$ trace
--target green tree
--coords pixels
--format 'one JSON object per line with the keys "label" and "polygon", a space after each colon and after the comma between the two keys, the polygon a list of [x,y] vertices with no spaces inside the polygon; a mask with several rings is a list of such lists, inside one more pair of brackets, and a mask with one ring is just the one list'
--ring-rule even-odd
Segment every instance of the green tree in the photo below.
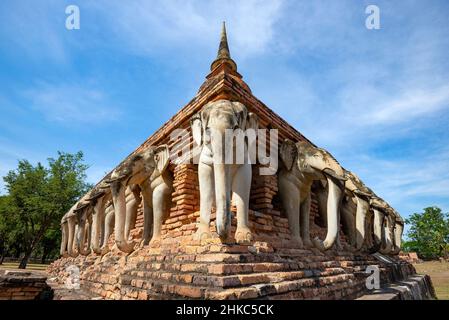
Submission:
{"label": "green tree", "polygon": [[73,154],[58,152],[58,158],[48,158],[48,168],[39,163],[34,166],[26,160],[20,160],[17,169],[9,172],[4,178],[8,195],[8,203],[4,207],[2,216],[7,216],[9,220],[8,225],[13,225],[13,229],[9,231],[9,243],[16,251],[20,250],[23,257],[20,262],[19,268],[25,268],[32,254],[40,251],[45,259],[52,250],[56,250],[58,240],[60,236],[59,223],[62,216],[91,186],[85,182],[87,166],[83,162],[83,152]]}
{"label": "green tree", "polygon": [[7,210],[9,203],[9,196],[0,196],[0,264],[2,264],[6,255],[8,255],[9,251],[8,245],[10,241],[9,239],[12,234],[11,233],[13,225],[10,220],[7,214]]}
{"label": "green tree", "polygon": [[447,252],[449,241],[449,218],[448,213],[444,214],[439,207],[429,207],[424,209],[424,212],[412,214],[405,222],[411,226],[407,234],[409,240],[406,244],[406,249],[409,251],[416,251],[421,258],[428,259],[433,259],[444,256],[447,257]]}

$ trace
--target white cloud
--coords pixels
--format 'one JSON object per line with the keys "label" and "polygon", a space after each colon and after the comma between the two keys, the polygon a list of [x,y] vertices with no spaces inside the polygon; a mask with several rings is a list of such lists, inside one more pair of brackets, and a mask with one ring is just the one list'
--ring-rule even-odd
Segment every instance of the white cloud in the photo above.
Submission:
{"label": "white cloud", "polygon": [[117,120],[122,113],[117,107],[102,90],[86,87],[80,85],[62,84],[57,85],[46,83],[41,83],[34,88],[24,92],[24,96],[30,100],[32,108],[42,113],[48,120],[63,123],[97,123]]}
{"label": "white cloud", "polygon": [[363,114],[363,124],[371,124],[376,125],[381,123],[386,124],[409,121],[421,116],[426,116],[431,115],[444,108],[449,108],[449,86],[443,86],[426,90],[414,89],[409,89],[405,92],[402,93],[400,97],[394,97],[391,99],[383,102],[379,105],[374,105],[371,113]]}
{"label": "white cloud", "polygon": [[179,46],[194,48],[201,51],[205,48],[217,47],[222,20],[227,22],[228,36],[232,44],[231,51],[236,52],[242,57],[263,51],[269,46],[274,34],[274,26],[277,20],[281,18],[282,0],[264,1],[257,0],[237,1],[164,1],[160,2],[137,0],[125,3],[121,1],[111,1],[90,3],[91,8],[96,10],[98,15],[106,18],[107,24],[111,26],[119,42],[126,42],[125,48],[132,48],[136,54],[147,54],[166,48],[172,49]]}

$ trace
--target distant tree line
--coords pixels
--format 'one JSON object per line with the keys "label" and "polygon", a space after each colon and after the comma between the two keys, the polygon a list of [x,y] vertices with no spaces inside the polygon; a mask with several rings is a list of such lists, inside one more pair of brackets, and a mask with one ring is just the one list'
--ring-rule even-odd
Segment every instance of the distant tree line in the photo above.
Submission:
{"label": "distant tree line", "polygon": [[412,252],[416,252],[420,258],[428,260],[440,258],[448,259],[449,253],[449,213],[443,213],[441,209],[437,207],[426,207],[422,213],[414,213],[407,219],[404,221],[411,227],[407,233],[408,241],[404,242],[403,247],[404,251]]}
{"label": "distant tree line", "polygon": [[91,186],[86,181],[86,171],[89,167],[84,163],[83,152],[78,152],[74,154],[59,152],[57,159],[49,158],[47,166],[41,164],[33,165],[28,160],[20,160],[16,169],[8,172],[3,178],[7,194],[0,196],[0,265],[6,257],[12,257],[20,260],[19,268],[25,268],[30,258],[40,258],[42,263],[59,256],[59,245],[61,236],[60,227],[60,221],[62,217]]}

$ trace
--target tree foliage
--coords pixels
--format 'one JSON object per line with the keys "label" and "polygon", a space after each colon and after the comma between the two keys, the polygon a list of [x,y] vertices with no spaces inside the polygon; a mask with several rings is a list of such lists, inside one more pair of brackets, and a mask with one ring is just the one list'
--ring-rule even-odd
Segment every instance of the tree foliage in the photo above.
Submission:
{"label": "tree foliage", "polygon": [[441,208],[435,207],[429,207],[424,209],[424,212],[412,214],[405,222],[411,226],[407,234],[409,240],[405,244],[405,249],[408,251],[416,251],[421,258],[426,259],[434,259],[440,257],[447,257],[449,244],[449,215],[442,212]]}
{"label": "tree foliage", "polygon": [[25,268],[29,258],[33,254],[40,253],[43,258],[57,254],[57,247],[60,237],[60,219],[91,186],[85,182],[87,166],[84,162],[82,151],[75,154],[59,152],[57,159],[49,158],[47,168],[40,163],[34,166],[27,160],[20,160],[17,168],[7,173],[4,179],[7,192],[6,196],[1,197],[0,206],[0,249],[6,250],[10,254],[23,256],[19,267]]}

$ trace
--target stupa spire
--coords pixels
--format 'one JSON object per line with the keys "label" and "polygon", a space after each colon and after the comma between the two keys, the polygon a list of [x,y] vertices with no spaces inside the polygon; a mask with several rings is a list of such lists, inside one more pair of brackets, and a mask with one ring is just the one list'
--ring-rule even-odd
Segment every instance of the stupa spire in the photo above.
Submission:
{"label": "stupa spire", "polygon": [[213,71],[217,66],[226,64],[233,71],[237,71],[237,67],[236,63],[232,60],[230,53],[228,42],[225,22],[223,20],[219,47],[217,57],[214,61],[211,66],[211,71]]}
{"label": "stupa spire", "polygon": [[223,20],[222,27],[221,36],[219,48],[217,56],[217,60],[220,59],[231,59],[228,43],[226,30],[226,26],[224,21]]}

